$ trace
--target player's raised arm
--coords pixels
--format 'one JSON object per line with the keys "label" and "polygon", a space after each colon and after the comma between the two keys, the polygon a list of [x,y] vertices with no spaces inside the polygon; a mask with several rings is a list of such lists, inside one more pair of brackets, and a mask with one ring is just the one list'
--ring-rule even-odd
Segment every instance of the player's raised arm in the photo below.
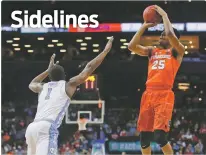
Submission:
{"label": "player's raised arm", "polygon": [[171,23],[168,17],[166,12],[160,7],[156,5],[155,4],[155,9],[162,17],[165,30],[165,35],[168,37],[169,41],[173,48],[175,48],[178,53],[179,54],[183,56],[184,55],[184,51],[185,51],[184,47],[176,36],[173,30],[172,24]]}
{"label": "player's raised arm", "polygon": [[[35,93],[37,93],[41,92],[41,91],[43,87],[42,82],[48,75],[49,71],[55,64],[54,65],[55,54],[53,54],[50,59],[50,61],[48,69],[37,76],[31,81],[29,85],[29,89]],[[56,64],[60,63],[58,62],[58,60]]]}
{"label": "player's raised arm", "polygon": [[128,46],[128,49],[132,52],[133,52],[141,56],[148,56],[149,51],[152,50],[153,47],[147,46],[149,47],[145,47],[140,44],[140,41],[142,36],[144,32],[147,28],[152,27],[156,25],[155,23],[148,23],[144,22],[144,23],[141,27],[139,31],[137,32],[136,33],[133,37]]}
{"label": "player's raised arm", "polygon": [[106,45],[104,50],[96,57],[88,63],[82,72],[78,75],[70,79],[68,83],[67,82],[66,90],[67,94],[71,97],[73,94],[69,91],[71,87],[75,89],[72,89],[72,90],[76,89],[77,86],[85,82],[85,81],[94,71],[102,62],[108,53],[111,49],[113,40],[113,37],[111,37]]}

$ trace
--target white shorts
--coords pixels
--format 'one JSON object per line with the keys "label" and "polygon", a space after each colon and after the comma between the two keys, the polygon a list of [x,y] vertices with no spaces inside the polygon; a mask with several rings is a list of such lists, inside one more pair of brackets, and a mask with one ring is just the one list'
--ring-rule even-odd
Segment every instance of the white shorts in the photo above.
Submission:
{"label": "white shorts", "polygon": [[28,146],[27,153],[29,155],[53,155],[57,154],[58,145],[58,131],[52,124],[52,123],[45,121],[41,121],[37,122],[34,122],[28,125],[25,136],[26,138],[26,142]]}

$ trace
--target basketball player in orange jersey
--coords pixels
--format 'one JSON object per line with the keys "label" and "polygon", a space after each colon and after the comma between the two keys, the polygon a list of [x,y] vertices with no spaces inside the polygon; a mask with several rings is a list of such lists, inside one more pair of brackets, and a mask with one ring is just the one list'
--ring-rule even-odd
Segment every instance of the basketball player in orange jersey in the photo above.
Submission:
{"label": "basketball player in orange jersey", "polygon": [[148,76],[146,84],[146,90],[143,94],[141,101],[140,112],[138,121],[137,128],[140,132],[140,137],[142,154],[147,155],[151,155],[151,150],[150,143],[154,133],[154,139],[160,146],[164,154],[173,154],[172,148],[167,139],[167,134],[169,131],[169,124],[171,120],[174,103],[174,94],[172,90],[174,80],[177,72],[180,66],[184,53],[184,46],[179,42],[180,35],[177,30],[173,28],[168,17],[166,12],[161,8],[159,6],[155,6],[155,10],[160,14],[163,20],[164,28],[164,32],[161,34],[159,42],[160,48],[149,47],[145,47],[140,45],[140,41],[141,37],[146,29],[157,24],[152,23],[144,23],[140,29],[134,36],[130,42],[128,46],[129,50],[141,56],[147,56],[149,60],[148,71]]}

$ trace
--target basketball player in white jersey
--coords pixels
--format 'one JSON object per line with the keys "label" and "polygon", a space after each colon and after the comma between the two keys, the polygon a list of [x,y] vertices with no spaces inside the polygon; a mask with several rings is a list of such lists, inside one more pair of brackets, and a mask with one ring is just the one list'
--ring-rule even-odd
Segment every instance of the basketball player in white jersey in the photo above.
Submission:
{"label": "basketball player in white jersey", "polygon": [[[58,129],[61,124],[66,111],[69,105],[71,98],[76,90],[77,86],[85,82],[85,81],[94,71],[102,62],[112,47],[113,37],[111,37],[104,49],[98,56],[88,63],[82,72],[78,75],[72,78],[67,82],[65,80],[65,75],[64,68],[58,64],[58,62],[54,65],[55,53],[51,57],[48,69],[33,79],[29,85],[29,89],[34,92],[39,94],[38,99],[38,103],[37,112],[34,121],[28,127],[26,131],[25,138],[26,136],[26,142],[28,146],[28,155],[52,155],[57,154],[58,133]],[[51,81],[42,85],[42,82],[48,75]]]}

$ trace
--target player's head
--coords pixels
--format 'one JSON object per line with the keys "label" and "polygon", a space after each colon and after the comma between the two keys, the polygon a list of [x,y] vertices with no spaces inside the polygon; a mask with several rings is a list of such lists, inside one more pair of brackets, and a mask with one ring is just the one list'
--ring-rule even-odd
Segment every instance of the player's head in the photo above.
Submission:
{"label": "player's head", "polygon": [[64,68],[63,67],[59,65],[56,65],[53,67],[52,68],[49,72],[49,77],[51,81],[56,81],[65,80],[65,75]]}
{"label": "player's head", "polygon": [[[169,41],[165,33],[165,32],[164,30],[161,34],[159,42],[160,46],[164,47],[165,48],[169,47],[170,45]],[[177,29],[173,28],[173,30],[175,34],[178,39],[180,38],[180,34]]]}

